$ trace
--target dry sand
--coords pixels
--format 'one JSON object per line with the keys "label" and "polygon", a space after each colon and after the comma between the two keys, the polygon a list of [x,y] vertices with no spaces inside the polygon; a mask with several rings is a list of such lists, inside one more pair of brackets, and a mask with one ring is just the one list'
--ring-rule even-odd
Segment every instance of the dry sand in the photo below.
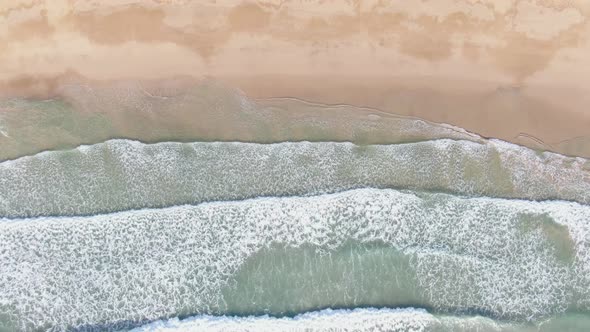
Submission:
{"label": "dry sand", "polygon": [[12,0],[0,2],[0,96],[53,97],[59,90],[59,86],[73,79],[104,83],[116,80],[161,80],[182,76],[190,81],[211,78],[240,89],[253,98],[292,97],[325,104],[345,104],[375,108],[385,112],[421,117],[427,120],[452,124],[487,137],[496,137],[521,144],[537,146],[541,140],[549,150],[590,157],[590,2],[583,0],[523,0],[309,1],[192,1],[170,0],[166,1]]}

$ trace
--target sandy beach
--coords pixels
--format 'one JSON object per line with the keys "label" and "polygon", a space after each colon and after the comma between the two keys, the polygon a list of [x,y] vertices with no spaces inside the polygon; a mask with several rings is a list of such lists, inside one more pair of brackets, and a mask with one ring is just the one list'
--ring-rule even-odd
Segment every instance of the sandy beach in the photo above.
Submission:
{"label": "sandy beach", "polygon": [[78,1],[70,0],[50,1],[17,0],[0,3],[0,94],[3,98],[20,97],[37,99],[58,98],[63,85],[75,81],[102,85],[121,80],[148,81],[156,87],[159,81],[181,77],[187,86],[205,79],[218,81],[264,103],[267,98],[288,97],[329,105],[340,104],[371,108],[384,112],[418,117],[431,121],[451,124],[481,135],[573,155],[590,157],[590,113],[587,108],[590,103],[590,27],[587,19],[590,14],[590,4],[584,1],[505,1],[447,0],[406,2],[396,1],[191,1]]}

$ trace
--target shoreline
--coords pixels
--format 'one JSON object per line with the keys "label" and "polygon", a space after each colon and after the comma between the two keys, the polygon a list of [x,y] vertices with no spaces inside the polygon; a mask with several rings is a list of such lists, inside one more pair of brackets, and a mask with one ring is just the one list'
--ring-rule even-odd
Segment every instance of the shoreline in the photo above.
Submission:
{"label": "shoreline", "polygon": [[554,1],[492,1],[442,0],[429,6],[371,1],[360,3],[334,2],[328,3],[293,1],[280,3],[270,0],[251,2],[219,0],[214,3],[185,3],[179,0],[140,3],[118,0],[95,3],[87,0],[72,2],[68,0],[34,2],[19,0],[0,6],[0,100],[16,96],[32,99],[59,96],[64,84],[79,82],[93,86],[116,86],[123,81],[143,82],[152,95],[179,93],[204,80],[212,80],[244,92],[248,97],[263,104],[274,98],[291,98],[328,105],[342,104],[453,125],[485,137],[492,137],[535,148],[545,145],[547,150],[573,156],[590,157],[590,112],[586,109],[590,102],[590,37],[590,5],[580,0],[557,5]]}
{"label": "shoreline", "polygon": [[[87,117],[99,117],[113,123],[118,128],[97,141],[90,139],[83,142],[94,143],[107,139],[132,138],[153,142],[165,137],[144,137],[138,134],[133,122],[134,118],[143,118],[141,107],[150,104],[150,118],[143,129],[157,131],[165,129],[170,140],[190,141],[203,140],[270,142],[307,140],[304,133],[274,136],[267,139],[256,138],[264,133],[243,135],[223,131],[250,127],[263,120],[263,112],[277,116],[278,125],[288,126],[287,119],[304,121],[317,117],[332,124],[335,130],[345,130],[355,118],[361,121],[380,122],[384,129],[389,121],[422,121],[431,126],[444,128],[466,137],[501,140],[536,150],[552,152],[573,157],[590,158],[590,135],[586,135],[590,123],[585,114],[575,113],[566,114],[538,101],[515,88],[497,88],[491,93],[484,89],[472,88],[473,92],[445,95],[420,86],[408,88],[410,79],[404,80],[404,87],[392,87],[377,79],[373,85],[368,85],[369,79],[362,80],[365,88],[359,92],[358,85],[351,84],[355,79],[345,79],[340,82],[334,78],[312,79],[297,77],[213,78],[197,79],[186,77],[152,80],[131,80],[93,81],[73,75],[66,75],[41,90],[29,88],[0,97],[0,129],[3,136],[17,128],[7,128],[2,119],[2,113],[20,112],[20,114],[10,114],[11,118],[32,118],[27,112],[27,103],[62,103],[80,118],[75,121],[83,126]],[[388,134],[367,132],[369,142],[373,144],[399,142],[394,126]],[[309,135],[309,141],[349,141],[361,144],[353,136],[335,134],[319,139]],[[249,113],[239,104],[244,102],[260,111],[250,122],[241,122]],[[187,96],[197,95],[194,105],[172,106],[176,99],[185,100]],[[480,115],[469,114],[479,103]],[[92,103],[88,103],[92,94],[101,95]],[[542,120],[530,122],[530,117],[542,116]],[[221,103],[216,103],[215,98],[228,99]],[[204,121],[211,126],[198,125],[199,120]],[[212,106],[221,107],[217,115]],[[435,138],[454,138],[447,134]],[[527,103],[528,108],[513,107]],[[444,105],[432,112],[437,103]],[[179,138],[175,139],[175,129],[179,132]],[[278,80],[284,84],[271,85]],[[487,115],[486,122],[479,118]],[[512,105],[502,109],[503,104]],[[124,101],[124,94],[130,94]],[[17,107],[6,106],[12,103]],[[113,104],[113,109],[106,108]],[[36,135],[29,137],[34,140]]]}

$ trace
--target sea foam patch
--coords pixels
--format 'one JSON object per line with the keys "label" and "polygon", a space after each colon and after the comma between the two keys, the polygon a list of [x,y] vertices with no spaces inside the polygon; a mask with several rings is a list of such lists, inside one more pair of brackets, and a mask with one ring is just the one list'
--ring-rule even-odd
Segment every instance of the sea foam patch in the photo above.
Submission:
{"label": "sea foam patch", "polygon": [[132,330],[132,332],[161,332],[236,331],[295,331],[317,332],[328,331],[416,332],[437,331],[442,332],[475,331],[509,331],[510,324],[499,324],[489,319],[478,317],[435,317],[424,310],[411,308],[403,309],[370,309],[340,310],[333,310],[329,309],[298,315],[292,318],[277,318],[266,316],[235,317],[202,315],[183,320],[175,319],[155,322]]}
{"label": "sea foam patch", "polygon": [[375,145],[361,146],[348,143],[312,143],[308,142],[265,144],[216,142],[212,143],[169,143],[147,144],[126,140],[112,140],[107,142],[65,151],[53,151],[0,163],[0,216],[13,218],[55,215],[86,215],[134,209],[198,203],[207,201],[244,199],[262,196],[314,195],[365,187],[392,188],[449,192],[467,195],[543,200],[548,199],[559,199],[590,203],[590,161],[580,158],[571,158],[549,153],[542,154],[506,143],[493,141],[483,144],[466,141],[439,140],[393,145]]}
{"label": "sea foam patch", "polygon": [[[362,294],[340,302],[339,307],[355,307],[360,304],[389,306],[377,294],[381,293],[374,282],[363,282],[365,269],[383,280],[397,277],[380,268],[391,255],[387,248],[395,249],[409,265],[420,306],[451,313],[478,313],[498,318],[528,321],[563,312],[572,306],[587,308],[588,279],[578,271],[587,271],[589,259],[587,222],[590,218],[590,207],[561,201],[541,202],[483,198],[464,198],[443,194],[416,193],[374,189],[359,189],[336,194],[306,197],[264,198],[235,202],[219,202],[123,212],[86,217],[51,217],[0,220],[0,314],[18,329],[26,330],[43,328],[83,330],[85,326],[110,329],[131,327],[146,321],[185,315],[259,312],[279,315],[287,309],[259,304],[240,293],[238,276],[246,280],[258,267],[250,261],[265,251],[275,258],[266,268],[275,288],[257,285],[256,292],[280,296],[283,289],[290,289],[310,278],[313,282],[299,296],[298,308],[331,306],[341,293]],[[340,279],[314,262],[321,258],[332,262],[330,266],[347,270],[351,279]],[[285,248],[316,248],[299,255],[304,265],[290,259],[291,254],[271,251],[278,246]],[[379,245],[378,250],[352,250]],[[348,262],[367,261],[361,268]],[[339,288],[325,287],[336,281]],[[238,298],[242,302],[231,302],[229,298]],[[357,258],[347,261],[347,254]],[[282,280],[295,280],[289,285]]]}

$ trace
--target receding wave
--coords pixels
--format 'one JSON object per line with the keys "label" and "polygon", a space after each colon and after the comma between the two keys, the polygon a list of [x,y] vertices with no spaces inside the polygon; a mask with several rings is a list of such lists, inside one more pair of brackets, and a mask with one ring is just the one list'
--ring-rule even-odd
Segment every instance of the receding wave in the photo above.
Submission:
{"label": "receding wave", "polygon": [[321,332],[325,331],[392,332],[466,332],[477,331],[481,332],[522,331],[533,331],[532,327],[515,324],[499,323],[484,317],[469,317],[435,316],[424,310],[411,308],[405,309],[369,309],[341,310],[325,310],[298,315],[292,318],[276,318],[267,316],[233,317],[224,317],[205,315],[193,317],[184,320],[174,319],[163,321],[158,321],[132,330],[132,332],[142,332],[157,331],[162,332],[185,331],[237,331],[290,331]]}
{"label": "receding wave", "polygon": [[308,142],[265,144],[213,142],[144,144],[136,141],[115,140],[65,151],[52,151],[0,163],[0,215],[7,217],[25,217],[55,215],[85,215],[133,209],[198,203],[206,201],[243,199],[261,196],[312,195],[364,187],[399,188],[451,192],[460,194],[541,200],[548,198],[590,203],[590,161],[582,158],[571,158],[551,153],[540,153],[511,144],[493,140],[484,144],[444,139],[405,144],[360,146],[349,143],[312,143]]}
{"label": "receding wave", "polygon": [[375,332],[520,332],[548,332],[581,331],[590,323],[590,319],[587,315],[575,314],[564,315],[547,320],[537,324],[526,324],[514,322],[497,321],[481,316],[466,316],[434,315],[423,309],[408,308],[398,309],[389,309],[363,308],[350,310],[342,309],[329,309],[301,314],[293,317],[287,317],[277,318],[266,315],[260,316],[220,316],[202,315],[191,317],[181,320],[177,318],[156,321],[132,330],[131,332],[148,332],[152,331],[165,332],[190,331],[194,332],[205,331],[209,332],[220,331],[228,332],[255,331],[260,332],[273,331],[286,331],[325,332],[342,331]]}
{"label": "receding wave", "polygon": [[[455,127],[348,105],[319,105],[287,98],[252,101],[238,91],[210,82],[185,89],[145,90],[140,84],[122,83],[111,87],[68,85],[61,88],[59,99],[40,101],[17,99],[0,101],[0,326],[0,331],[97,331],[136,328],[140,331],[161,330],[289,330],[332,331],[343,327],[364,331],[569,331],[588,326],[590,318],[590,205],[590,175],[590,160],[537,151],[493,139],[487,140]],[[542,142],[527,142],[529,146],[548,149]],[[558,151],[576,151],[569,143]]]}
{"label": "receding wave", "polygon": [[453,126],[433,123],[419,119],[398,116],[377,110],[344,105],[333,106],[312,104],[299,100],[286,98],[253,101],[238,90],[225,87],[215,81],[206,81],[196,85],[192,84],[184,88],[162,87],[150,93],[139,82],[120,82],[107,86],[89,86],[85,84],[70,84],[62,86],[56,99],[44,100],[13,99],[0,101],[0,160],[12,159],[46,150],[73,148],[82,144],[94,144],[113,138],[127,138],[147,142],[174,141],[240,141],[264,143],[291,141],[350,141],[362,144],[385,144],[443,138],[462,139],[480,141],[480,137]]}
{"label": "receding wave", "polygon": [[590,235],[590,207],[571,202],[555,201],[538,202],[487,198],[469,198],[437,193],[412,193],[386,189],[359,189],[335,194],[307,197],[264,198],[234,202],[219,202],[132,211],[85,217],[50,217],[2,220],[0,229],[0,315],[7,325],[23,330],[52,328],[82,330],[128,328],[163,318],[204,314],[223,315],[269,314],[279,316],[323,308],[353,308],[359,306],[415,306],[449,314],[476,314],[495,318],[526,322],[573,310],[587,311],[590,305]]}

